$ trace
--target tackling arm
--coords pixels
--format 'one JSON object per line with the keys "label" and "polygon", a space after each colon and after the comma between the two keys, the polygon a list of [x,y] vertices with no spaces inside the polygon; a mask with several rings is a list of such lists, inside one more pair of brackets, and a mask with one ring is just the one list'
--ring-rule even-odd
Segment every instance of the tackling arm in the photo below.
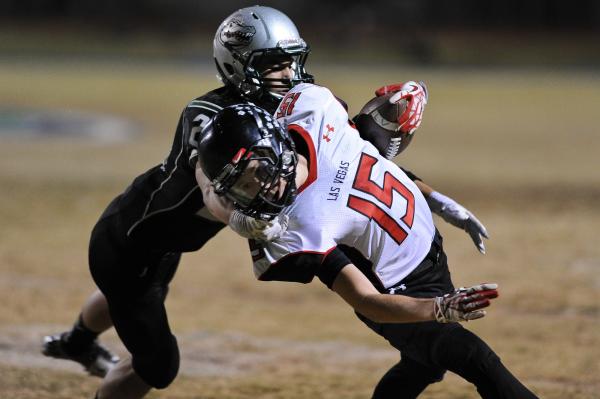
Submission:
{"label": "tackling arm", "polygon": [[288,217],[282,214],[270,221],[265,221],[253,218],[244,214],[236,209],[233,203],[228,199],[215,193],[212,185],[210,181],[198,163],[195,172],[197,182],[202,192],[204,203],[209,212],[216,218],[223,223],[228,224],[231,229],[242,237],[262,241],[269,241],[278,238],[286,231],[288,224]]}
{"label": "tackling arm", "polygon": [[228,224],[230,218],[233,211],[233,203],[224,197],[217,195],[214,191],[210,181],[203,171],[199,164],[197,164],[195,171],[196,180],[202,192],[204,204],[211,214],[220,221],[226,224]]}

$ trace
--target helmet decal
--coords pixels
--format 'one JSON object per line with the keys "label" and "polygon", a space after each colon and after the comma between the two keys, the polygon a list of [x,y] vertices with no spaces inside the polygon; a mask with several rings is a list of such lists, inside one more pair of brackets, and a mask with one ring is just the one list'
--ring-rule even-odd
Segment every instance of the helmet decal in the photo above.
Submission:
{"label": "helmet decal", "polygon": [[236,154],[233,158],[232,157],[231,163],[236,164],[239,162],[242,157],[246,152],[247,151],[245,147],[244,149],[243,146]]}
{"label": "helmet decal", "polygon": [[218,36],[221,43],[227,46],[236,47],[246,46],[251,43],[252,39],[256,33],[255,27],[244,24],[243,20],[237,18],[233,18],[224,25],[219,35]]}

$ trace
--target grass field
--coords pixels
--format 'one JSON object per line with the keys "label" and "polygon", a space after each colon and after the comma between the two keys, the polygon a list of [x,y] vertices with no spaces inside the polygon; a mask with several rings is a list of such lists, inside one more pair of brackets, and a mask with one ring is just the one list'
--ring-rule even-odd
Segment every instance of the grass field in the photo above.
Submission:
{"label": "grass field", "polygon": [[[465,234],[436,219],[444,238],[456,284],[497,281],[502,293],[485,319],[468,324],[498,352],[507,366],[542,398],[600,398],[600,210],[599,126],[600,76],[588,73],[539,71],[458,71],[357,68],[322,66],[313,68],[320,82],[348,101],[355,113],[379,84],[410,78],[427,80],[432,95],[421,130],[399,162],[475,212],[491,233],[486,256],[479,255]],[[0,136],[0,388],[0,399],[92,397],[99,380],[84,375],[77,366],[45,359],[39,354],[40,336],[65,329],[72,323],[93,285],[86,266],[88,233],[105,205],[139,173],[160,162],[168,151],[180,111],[190,99],[217,85],[211,69],[119,63],[0,62],[0,106],[79,110],[115,114],[140,123],[140,134],[129,142],[109,145],[74,139],[19,140]],[[150,398],[241,398],[246,399],[367,398],[379,377],[399,358],[396,352],[355,318],[349,308],[318,281],[308,285],[256,282],[244,241],[229,232],[222,232],[199,253],[185,255],[167,302],[171,325],[179,338],[183,358],[180,376],[167,391],[151,393]],[[422,398],[477,398],[475,390],[460,378],[449,374],[443,382],[430,387]],[[105,339],[112,347],[123,350],[111,331]]]}

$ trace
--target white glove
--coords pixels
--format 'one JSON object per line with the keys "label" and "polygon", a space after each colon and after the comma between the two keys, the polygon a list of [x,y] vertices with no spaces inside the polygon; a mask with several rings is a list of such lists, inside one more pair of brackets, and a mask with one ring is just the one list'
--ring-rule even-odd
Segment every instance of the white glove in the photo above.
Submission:
{"label": "white glove", "polygon": [[262,241],[271,241],[280,237],[287,229],[289,222],[289,218],[286,214],[281,214],[269,221],[253,218],[242,213],[236,209],[234,209],[231,214],[229,220],[229,224],[230,228],[241,236],[247,238]]}
{"label": "white glove", "polygon": [[433,191],[426,199],[429,206],[432,211],[441,217],[447,222],[466,231],[470,236],[478,249],[483,254],[485,254],[485,248],[482,237],[488,239],[490,238],[484,225],[468,210],[452,199],[438,192]]}
{"label": "white glove", "polygon": [[434,314],[437,322],[442,323],[456,322],[473,320],[481,318],[485,316],[486,312],[482,309],[490,305],[490,300],[499,296],[497,291],[498,285],[494,283],[485,283],[467,288],[462,287],[458,289],[453,293],[445,295],[441,297],[436,297],[434,303]]}

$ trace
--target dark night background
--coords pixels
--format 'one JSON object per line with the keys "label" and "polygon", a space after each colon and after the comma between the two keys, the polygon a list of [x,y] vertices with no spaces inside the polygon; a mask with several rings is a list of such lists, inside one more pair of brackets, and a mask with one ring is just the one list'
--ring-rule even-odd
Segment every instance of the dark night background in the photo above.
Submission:
{"label": "dark night background", "polygon": [[[379,62],[386,59],[421,65],[534,65],[595,67],[600,64],[600,2],[589,0],[570,2],[554,0],[513,0],[495,1],[461,0],[450,2],[419,0],[353,2],[343,1],[281,1],[261,2],[281,10],[294,20],[304,38],[315,48],[327,48],[328,53],[318,52],[317,59],[329,61]],[[2,0],[0,11],[0,56],[10,57],[29,52],[64,55],[125,54],[132,56],[167,57],[172,60],[203,60],[209,56],[212,36],[221,20],[238,8],[255,4],[255,2],[224,0],[215,3],[196,0],[131,0],[127,1],[51,0]]]}

